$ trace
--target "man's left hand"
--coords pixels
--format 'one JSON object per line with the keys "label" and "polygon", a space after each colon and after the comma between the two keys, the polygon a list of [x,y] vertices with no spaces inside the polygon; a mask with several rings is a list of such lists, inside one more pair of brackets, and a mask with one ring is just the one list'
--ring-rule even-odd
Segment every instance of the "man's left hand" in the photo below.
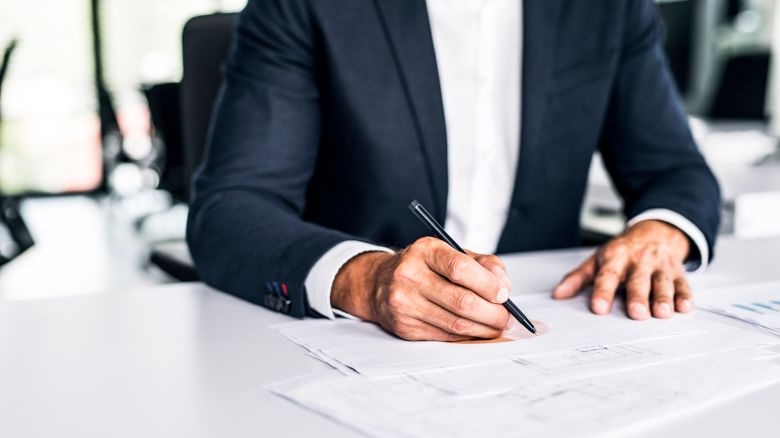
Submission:
{"label": "man's left hand", "polygon": [[593,285],[591,309],[596,314],[610,313],[617,289],[625,283],[627,312],[632,319],[643,320],[653,316],[657,318],[670,318],[675,311],[684,313],[692,310],[692,298],[690,288],[685,277],[684,262],[690,250],[688,237],[677,228],[661,221],[647,220],[635,224],[622,234],[601,247],[588,259],[564,278],[553,291],[553,297],[558,299],[573,297],[586,286]]}

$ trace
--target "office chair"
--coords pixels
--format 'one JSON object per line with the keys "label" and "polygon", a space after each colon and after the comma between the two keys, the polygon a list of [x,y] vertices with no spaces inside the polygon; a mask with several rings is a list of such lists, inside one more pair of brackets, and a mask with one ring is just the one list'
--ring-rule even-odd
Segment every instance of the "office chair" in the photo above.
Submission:
{"label": "office chair", "polygon": [[175,202],[186,202],[189,194],[189,185],[183,174],[184,159],[181,132],[179,82],[168,82],[142,86],[141,90],[145,96],[149,109],[155,140],[161,139],[163,144],[162,153],[157,156],[157,162],[153,163],[160,173],[158,189],[169,192]]}
{"label": "office chair", "polygon": [[[180,179],[187,188],[202,158],[206,143],[212,110],[221,81],[221,67],[229,51],[238,17],[238,13],[220,13],[194,17],[185,24],[182,35],[183,75],[178,91],[179,97],[181,148],[183,163]],[[151,250],[150,262],[179,281],[196,281],[198,277],[184,240],[160,243]],[[190,190],[184,190],[188,199]]]}
{"label": "office chair", "polygon": [[221,82],[221,67],[232,42],[238,14],[234,13],[225,13],[194,17],[186,23],[183,33],[183,75],[180,87],[180,96],[183,144],[184,148],[185,176],[189,182],[201,160],[207,139],[213,105]]}

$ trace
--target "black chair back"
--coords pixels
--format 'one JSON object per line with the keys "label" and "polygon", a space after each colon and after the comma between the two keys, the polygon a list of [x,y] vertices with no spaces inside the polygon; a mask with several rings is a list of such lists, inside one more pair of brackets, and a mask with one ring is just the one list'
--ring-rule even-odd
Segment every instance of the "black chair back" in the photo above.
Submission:
{"label": "black chair back", "polygon": [[234,31],[238,17],[238,13],[220,13],[191,18],[185,25],[182,38],[183,60],[183,75],[180,87],[180,98],[182,137],[184,157],[184,176],[186,181],[190,181],[203,156],[214,103],[221,81],[221,67],[227,55],[234,36]]}

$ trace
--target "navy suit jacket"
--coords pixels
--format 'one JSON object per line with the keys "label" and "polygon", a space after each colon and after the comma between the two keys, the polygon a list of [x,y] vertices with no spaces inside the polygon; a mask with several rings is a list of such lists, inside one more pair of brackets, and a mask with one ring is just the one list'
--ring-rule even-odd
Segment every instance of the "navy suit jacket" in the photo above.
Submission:
{"label": "navy suit jacket", "polygon": [[[435,54],[424,0],[250,0],[240,17],[237,36],[226,66],[203,165],[196,178],[188,225],[188,243],[202,280],[233,295],[300,317],[310,312],[303,283],[312,265],[330,248],[348,238],[402,248],[427,233],[406,207],[413,198],[421,202],[443,223],[447,206],[447,138]],[[630,217],[651,208],[666,208],[682,214],[702,230],[712,248],[719,222],[719,187],[694,143],[659,43],[661,28],[652,0],[524,0],[521,148],[509,213],[497,253],[569,247],[579,244],[579,216],[592,154],[599,150]]]}

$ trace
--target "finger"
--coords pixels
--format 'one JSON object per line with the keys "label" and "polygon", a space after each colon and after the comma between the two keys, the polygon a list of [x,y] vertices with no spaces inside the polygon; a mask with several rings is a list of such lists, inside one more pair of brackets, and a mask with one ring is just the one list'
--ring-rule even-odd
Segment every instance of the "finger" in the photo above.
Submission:
{"label": "finger", "polygon": [[473,337],[456,334],[448,332],[440,328],[415,318],[402,319],[389,330],[402,339],[410,341],[439,341],[452,342],[473,339]]}
{"label": "finger", "polygon": [[462,286],[474,292],[490,302],[497,303],[504,303],[509,298],[509,290],[496,275],[486,269],[469,256],[459,252],[450,247],[440,240],[438,244],[430,243],[425,259],[430,269],[454,283]]}
{"label": "finger", "polygon": [[428,302],[418,307],[417,318],[448,333],[455,335],[491,339],[500,336],[507,324],[507,321],[501,328],[492,327],[462,316],[455,314],[440,306],[432,302]]}
{"label": "finger", "polygon": [[650,317],[649,299],[651,290],[652,274],[652,269],[646,264],[640,264],[633,268],[627,278],[626,285],[627,298],[626,299],[627,312],[630,318],[637,320],[644,320]]}
{"label": "finger", "polygon": [[553,291],[553,298],[560,299],[570,298],[574,296],[586,286],[592,284],[596,269],[596,258],[595,254],[590,257],[574,270],[568,273],[555,288]]}
{"label": "finger", "polygon": [[472,253],[467,251],[480,265],[494,274],[499,277],[505,287],[507,287],[511,292],[512,286],[511,281],[506,270],[505,264],[503,262],[498,256]]}
{"label": "finger", "polygon": [[617,289],[624,278],[628,259],[625,248],[621,246],[616,249],[612,249],[608,248],[600,253],[599,265],[594,282],[594,289],[591,301],[591,308],[594,313],[599,314],[605,314],[610,312],[612,303]]}
{"label": "finger", "polygon": [[680,273],[674,282],[675,290],[675,308],[677,312],[686,313],[690,312],[693,308],[692,297],[692,292],[684,273]]}
{"label": "finger", "polygon": [[674,280],[667,269],[657,271],[653,274],[652,283],[653,307],[653,315],[657,318],[668,318],[673,316]]}
{"label": "finger", "polygon": [[[502,330],[507,326],[509,319],[509,313],[504,307],[490,302],[473,292],[463,287],[450,283],[441,277],[441,281],[433,282],[431,286],[422,291],[424,297],[431,302],[454,316],[497,330]],[[442,327],[440,317],[435,321],[427,317],[424,312],[420,314],[420,318],[447,330],[452,320],[443,321],[446,326]],[[429,310],[428,306],[422,305],[419,307]],[[477,334],[465,333],[475,336]]]}

